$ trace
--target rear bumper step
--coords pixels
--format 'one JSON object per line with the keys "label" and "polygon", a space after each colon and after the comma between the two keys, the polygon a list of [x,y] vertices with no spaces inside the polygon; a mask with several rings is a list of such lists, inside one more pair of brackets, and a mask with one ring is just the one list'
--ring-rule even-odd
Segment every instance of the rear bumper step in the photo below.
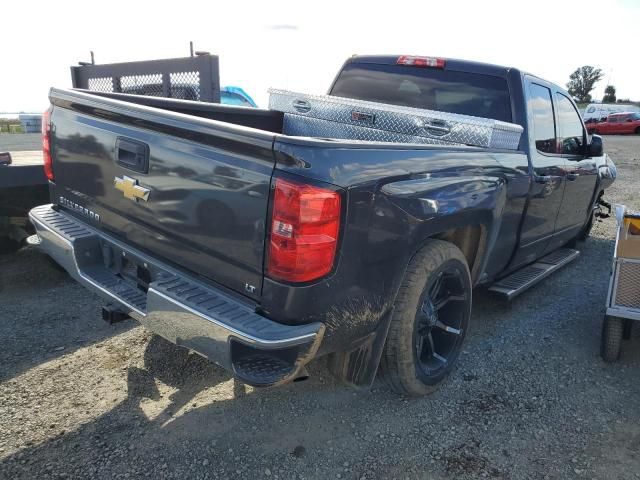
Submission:
{"label": "rear bumper step", "polygon": [[532,287],[555,271],[567,264],[578,257],[580,252],[576,250],[567,248],[562,248],[543,257],[534,263],[518,270],[493,284],[488,290],[497,294],[508,300],[510,300]]}
{"label": "rear bumper step", "polygon": [[[204,284],[82,223],[64,212],[55,210],[51,204],[33,208],[29,215],[40,240],[39,248],[48,254],[81,284],[104,298],[123,312],[138,320],[150,330],[176,344],[192,350],[228,369],[244,382],[256,386],[267,386],[284,383],[305,374],[304,365],[315,356],[323,336],[324,327],[321,323],[293,326],[279,324],[256,313],[255,307],[222,290]],[[119,257],[126,258],[127,268],[143,268],[150,281],[144,288],[119,273],[118,267],[123,262]]]}

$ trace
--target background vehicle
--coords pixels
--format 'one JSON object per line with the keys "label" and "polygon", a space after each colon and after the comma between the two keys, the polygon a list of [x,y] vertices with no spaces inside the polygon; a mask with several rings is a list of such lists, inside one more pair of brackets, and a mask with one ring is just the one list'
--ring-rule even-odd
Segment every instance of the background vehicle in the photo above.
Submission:
{"label": "background vehicle", "polygon": [[249,107],[257,107],[257,105],[249,94],[239,87],[231,86],[221,87],[220,98],[220,103],[229,105],[233,105]]}
{"label": "background vehicle", "polygon": [[[362,56],[348,59],[329,91],[331,95],[461,113],[516,123],[524,129],[518,151],[451,145],[423,145],[284,136],[281,112],[109,93],[91,93],[52,89],[51,119],[46,134],[52,149],[45,151],[53,202],[30,212],[44,249],[75,278],[113,303],[105,315],[117,309],[135,317],[153,331],[228,368],[242,381],[259,386],[274,385],[305,377],[304,365],[316,356],[329,355],[331,370],[349,384],[370,385],[378,368],[395,391],[416,396],[430,392],[451,372],[469,326],[473,286],[484,285],[510,299],[578,256],[578,251],[560,247],[588,236],[599,197],[615,177],[615,167],[603,152],[600,136],[588,138],[581,117],[567,93],[555,85],[512,68],[456,60],[415,57]],[[207,215],[199,215],[198,207],[208,201]]]}
{"label": "background vehicle", "polygon": [[[257,107],[252,98],[240,87],[227,86],[220,89],[220,103],[224,104],[249,107]],[[171,89],[170,98],[199,101],[199,89],[198,85],[190,84],[174,84]],[[148,96],[163,97],[162,84],[144,84],[122,88],[123,93]]]}
{"label": "background vehicle", "polygon": [[608,116],[605,121],[601,122],[587,124],[587,129],[589,133],[604,134],[640,134],[640,113],[626,112],[610,115]]}
{"label": "background vehicle", "polygon": [[592,119],[596,121],[600,121],[605,118],[614,113],[629,112],[640,112],[640,107],[633,104],[614,104],[592,103],[585,108],[583,118],[586,123],[591,123]]}

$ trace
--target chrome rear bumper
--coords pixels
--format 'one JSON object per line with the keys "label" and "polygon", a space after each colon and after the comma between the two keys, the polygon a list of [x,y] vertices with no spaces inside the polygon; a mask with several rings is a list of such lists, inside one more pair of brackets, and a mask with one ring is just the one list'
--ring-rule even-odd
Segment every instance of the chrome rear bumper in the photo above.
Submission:
{"label": "chrome rear bumper", "polygon": [[[176,344],[190,349],[228,369],[244,382],[256,386],[266,386],[284,383],[300,376],[305,364],[315,356],[324,332],[324,326],[320,323],[294,326],[282,325],[256,313],[255,306],[225,291],[207,285],[104,234],[49,204],[33,208],[29,215],[40,240],[39,248],[49,255],[80,283],[117,306],[155,333]],[[120,257],[126,258],[126,265],[145,269],[151,282],[142,287],[119,273]]]}

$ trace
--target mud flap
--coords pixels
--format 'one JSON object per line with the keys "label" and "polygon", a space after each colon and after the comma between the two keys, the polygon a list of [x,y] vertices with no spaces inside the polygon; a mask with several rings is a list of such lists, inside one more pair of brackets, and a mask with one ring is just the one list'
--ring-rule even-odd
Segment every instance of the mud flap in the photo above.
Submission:
{"label": "mud flap", "polygon": [[328,358],[328,365],[329,369],[333,375],[345,383],[351,386],[363,388],[370,388],[375,378],[385,344],[392,316],[393,309],[384,315],[376,330],[365,338],[356,348],[348,351],[332,353]]}

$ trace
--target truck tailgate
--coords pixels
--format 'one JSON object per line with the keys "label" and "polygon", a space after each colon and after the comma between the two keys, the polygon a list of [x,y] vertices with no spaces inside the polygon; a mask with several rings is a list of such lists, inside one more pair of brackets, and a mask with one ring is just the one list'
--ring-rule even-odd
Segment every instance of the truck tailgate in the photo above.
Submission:
{"label": "truck tailgate", "polygon": [[97,228],[166,261],[255,299],[259,298],[262,284],[265,226],[268,204],[270,180],[274,168],[273,135],[267,132],[82,93],[53,89],[50,96],[53,105],[51,138],[54,176],[54,203]]}

